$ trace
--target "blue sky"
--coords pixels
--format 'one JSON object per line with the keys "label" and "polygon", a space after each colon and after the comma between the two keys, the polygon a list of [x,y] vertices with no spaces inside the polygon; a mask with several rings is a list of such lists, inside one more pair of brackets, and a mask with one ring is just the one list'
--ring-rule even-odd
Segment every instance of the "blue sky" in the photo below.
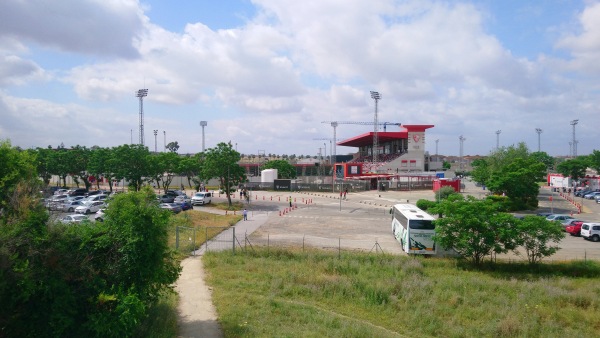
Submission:
{"label": "blue sky", "polygon": [[[3,0],[0,5],[0,139],[10,139],[13,144],[24,148],[62,144],[110,147],[139,140],[139,104],[134,92],[145,87],[150,91],[144,102],[144,141],[152,151],[155,145],[153,129],[166,134],[167,142],[179,141],[181,152],[201,152],[201,120],[207,121],[206,147],[229,141],[242,153],[317,154],[324,142],[316,139],[333,137],[333,129],[324,120],[373,122],[374,103],[368,92],[380,91],[379,120],[409,124],[433,124],[426,134],[426,149],[433,153],[437,138],[439,154],[458,155],[460,134],[465,137],[464,154],[485,155],[495,148],[497,129],[501,147],[524,141],[532,151],[538,148],[536,128],[542,128],[540,149],[552,155],[569,155],[573,132],[569,122],[576,119],[577,154],[586,154],[600,147],[597,138],[598,113],[600,98],[600,3],[596,1],[501,1],[345,0],[295,1],[291,0],[163,1]],[[373,130],[371,126],[341,125],[337,130],[338,140]],[[352,153],[354,148],[338,147],[337,154]],[[164,147],[163,137],[156,138],[157,149]]]}

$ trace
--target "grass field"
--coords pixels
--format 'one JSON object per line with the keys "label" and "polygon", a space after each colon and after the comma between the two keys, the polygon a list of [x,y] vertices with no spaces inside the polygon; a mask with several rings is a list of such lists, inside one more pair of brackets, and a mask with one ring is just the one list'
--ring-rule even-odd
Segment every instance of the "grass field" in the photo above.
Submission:
{"label": "grass field", "polygon": [[428,259],[378,254],[346,253],[340,257],[335,253],[316,251],[305,252],[272,248],[234,255],[229,252],[208,253],[203,257],[209,285],[213,288],[213,299],[226,337],[463,337],[597,337],[600,332],[600,265],[597,261],[543,264],[534,267],[523,264],[495,263],[477,270],[454,260]]}

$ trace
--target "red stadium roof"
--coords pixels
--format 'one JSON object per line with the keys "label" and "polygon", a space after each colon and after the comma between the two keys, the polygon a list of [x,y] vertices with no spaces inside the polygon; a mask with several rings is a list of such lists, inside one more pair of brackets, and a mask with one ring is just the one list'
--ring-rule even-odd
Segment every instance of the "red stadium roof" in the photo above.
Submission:
{"label": "red stadium roof", "polygon": [[[380,144],[400,139],[408,139],[408,132],[424,132],[426,129],[434,127],[434,125],[401,125],[404,131],[396,132],[377,132],[378,140]],[[339,142],[336,144],[341,146],[356,147],[373,146],[373,132],[368,132]]]}

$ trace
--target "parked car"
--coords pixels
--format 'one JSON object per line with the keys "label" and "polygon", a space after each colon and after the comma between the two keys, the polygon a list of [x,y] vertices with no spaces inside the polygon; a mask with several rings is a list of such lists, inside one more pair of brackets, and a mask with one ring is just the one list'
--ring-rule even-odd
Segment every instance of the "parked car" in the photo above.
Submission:
{"label": "parked car", "polygon": [[560,221],[566,232],[566,228],[576,222],[582,222],[581,220],[575,219],[566,219],[568,220]]}
{"label": "parked car", "polygon": [[65,194],[60,194],[62,195],[55,195],[52,197],[46,200],[46,208],[50,210],[57,210],[58,205],[62,204],[69,196]]}
{"label": "parked car", "polygon": [[89,196],[82,200],[84,204],[89,204],[93,202],[102,201],[106,200],[108,197],[108,195],[101,194],[99,195],[95,195]]}
{"label": "parked car", "polygon": [[175,214],[176,214],[182,211],[182,209],[180,205],[175,203],[161,203],[159,206],[160,208],[169,210]]}
{"label": "parked car", "polygon": [[588,239],[594,241],[592,242],[596,242],[600,241],[600,223],[583,223],[581,229],[581,235],[584,239]]}
{"label": "parked car", "polygon": [[172,195],[175,197],[182,195],[186,195],[185,194],[183,191],[179,190],[167,190],[165,193],[165,194]]}
{"label": "parked car", "polygon": [[103,190],[93,190],[95,191],[91,191],[87,192],[85,196],[103,195],[107,195],[107,191]]}
{"label": "parked car", "polygon": [[562,223],[562,222],[575,219],[574,217],[566,214],[553,214],[549,216],[545,219],[552,221],[558,221]]}
{"label": "parked car", "polygon": [[212,193],[210,192],[199,192],[195,193],[191,200],[191,204],[194,205],[202,205],[211,203],[212,199]]}
{"label": "parked car", "polygon": [[586,188],[587,189],[583,189],[575,191],[574,195],[580,197],[593,191],[593,190]]}
{"label": "parked car", "polygon": [[581,234],[581,230],[583,222],[584,221],[576,221],[571,224],[572,225],[567,226],[566,231],[572,236],[580,236]]}
{"label": "parked car", "polygon": [[190,202],[191,204],[191,198],[189,196],[185,195],[180,195],[176,197],[175,196],[173,204],[174,203],[176,203],[180,204],[184,202]]}
{"label": "parked car", "polygon": [[84,188],[73,188],[75,189],[71,189],[66,193],[70,196],[84,196],[87,194],[88,190]]}
{"label": "parked car", "polygon": [[192,203],[191,205],[191,200],[187,200],[189,201],[180,202],[182,203],[176,203],[179,204],[183,212],[184,211],[189,210],[193,208]]}
{"label": "parked car", "polygon": [[583,196],[586,199],[594,199],[596,195],[599,195],[600,193],[599,191],[595,191],[590,193],[589,193]]}
{"label": "parked car", "polygon": [[97,212],[101,208],[105,207],[105,203],[101,201],[96,201],[86,204],[80,206],[75,209],[75,212],[81,214],[88,214]]}
{"label": "parked car", "polygon": [[67,215],[60,219],[60,222],[63,223],[67,224],[70,223],[80,223],[86,220],[89,220],[87,216],[83,215],[75,214],[71,214],[73,215]]}
{"label": "parked car", "polygon": [[547,217],[554,214],[550,213],[551,212],[541,212],[536,214],[538,216]]}
{"label": "parked car", "polygon": [[94,217],[94,220],[99,222],[103,222],[105,218],[105,212],[106,208],[102,208],[98,210],[93,217]]}
{"label": "parked car", "polygon": [[60,189],[56,189],[53,194],[56,195],[60,195],[67,194],[68,190],[69,189],[62,188],[58,188]]}
{"label": "parked car", "polygon": [[159,203],[173,203],[176,196],[168,194],[164,194],[162,195],[157,196]]}
{"label": "parked car", "polygon": [[83,202],[80,200],[66,200],[65,203],[58,205],[57,209],[58,211],[69,212],[74,212],[77,207],[83,205]]}

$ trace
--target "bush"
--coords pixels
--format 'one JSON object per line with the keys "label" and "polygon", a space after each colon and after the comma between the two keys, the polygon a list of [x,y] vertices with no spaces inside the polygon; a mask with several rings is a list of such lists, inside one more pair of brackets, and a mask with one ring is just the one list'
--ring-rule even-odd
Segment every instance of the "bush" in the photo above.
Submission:
{"label": "bush", "polygon": [[420,199],[416,202],[416,206],[421,209],[425,211],[431,207],[437,205],[437,202],[424,199]]}

